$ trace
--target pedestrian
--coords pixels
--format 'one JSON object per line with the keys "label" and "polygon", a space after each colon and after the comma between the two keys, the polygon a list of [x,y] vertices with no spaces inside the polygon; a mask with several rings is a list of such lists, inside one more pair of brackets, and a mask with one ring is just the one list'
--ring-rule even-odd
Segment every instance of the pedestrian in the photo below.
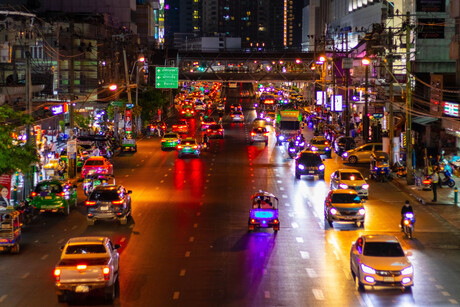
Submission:
{"label": "pedestrian", "polygon": [[433,173],[431,177],[431,185],[433,193],[433,202],[437,202],[437,189],[439,178],[438,172],[438,168],[436,167],[435,167]]}

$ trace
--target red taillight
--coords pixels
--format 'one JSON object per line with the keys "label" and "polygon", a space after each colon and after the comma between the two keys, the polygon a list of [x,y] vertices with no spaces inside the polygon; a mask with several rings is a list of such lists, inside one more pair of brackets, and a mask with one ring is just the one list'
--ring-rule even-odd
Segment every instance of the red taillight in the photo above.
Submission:
{"label": "red taillight", "polygon": [[223,132],[223,129],[219,129],[219,132]]}
{"label": "red taillight", "polygon": [[191,111],[192,114],[194,114],[194,111]]}
{"label": "red taillight", "polygon": [[196,149],[199,147],[196,145],[195,145],[191,148]]}
{"label": "red taillight", "polygon": [[107,280],[109,280],[110,276],[110,268],[108,267],[104,267],[102,270],[103,276],[104,274],[104,279]]}
{"label": "red taillight", "polygon": [[257,134],[255,132],[251,132],[251,136],[255,136]]}
{"label": "red taillight", "polygon": [[422,180],[423,184],[431,184],[431,180],[423,180],[423,182]]}
{"label": "red taillight", "polygon": [[234,117],[236,115],[231,114],[231,117]]}
{"label": "red taillight", "polygon": [[326,140],[325,145],[329,145],[329,144]]}
{"label": "red taillight", "polygon": [[115,200],[117,201],[112,201],[112,204],[115,205],[119,205],[123,204],[123,200]]}
{"label": "red taillight", "polygon": [[210,133],[211,131],[211,129],[207,129],[207,132]]}
{"label": "red taillight", "polygon": [[37,193],[36,192],[32,192],[31,195],[33,197],[37,196]]}
{"label": "red taillight", "polygon": [[63,196],[65,196],[65,192],[60,192],[62,193],[58,193],[57,196],[65,197]]}
{"label": "red taillight", "polygon": [[256,222],[255,219],[251,219],[251,224],[254,224]]}
{"label": "red taillight", "polygon": [[273,220],[274,225],[275,224],[278,224],[280,222],[278,221],[280,220],[277,219]]}
{"label": "red taillight", "polygon": [[184,147],[182,145],[178,145],[177,147],[178,149],[182,149]]}
{"label": "red taillight", "polygon": [[59,269],[55,269],[53,272],[53,276],[54,276],[56,281],[59,281],[60,280],[61,270]]}
{"label": "red taillight", "polygon": [[86,270],[87,266],[86,264],[81,264],[76,266],[77,270]]}
{"label": "red taillight", "polygon": [[268,132],[262,133],[264,134],[264,136],[268,136]]}
{"label": "red taillight", "polygon": [[162,139],[161,142],[166,142],[168,140]]}
{"label": "red taillight", "polygon": [[410,221],[408,220],[404,220],[404,224],[406,225],[410,225]]}
{"label": "red taillight", "polygon": [[205,125],[205,122],[203,121],[202,120],[201,125]]}
{"label": "red taillight", "polygon": [[182,114],[185,114],[185,111],[182,111]]}
{"label": "red taillight", "polygon": [[85,205],[87,206],[91,206],[96,205],[96,201],[85,201]]}

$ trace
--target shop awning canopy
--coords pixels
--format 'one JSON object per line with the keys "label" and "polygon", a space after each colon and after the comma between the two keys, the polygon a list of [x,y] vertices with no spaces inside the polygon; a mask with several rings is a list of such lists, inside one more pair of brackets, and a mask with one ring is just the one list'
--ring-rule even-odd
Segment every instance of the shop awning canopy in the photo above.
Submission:
{"label": "shop awning canopy", "polygon": [[435,117],[421,116],[415,116],[412,118],[412,122],[415,123],[425,126],[434,122],[438,120],[439,119]]}

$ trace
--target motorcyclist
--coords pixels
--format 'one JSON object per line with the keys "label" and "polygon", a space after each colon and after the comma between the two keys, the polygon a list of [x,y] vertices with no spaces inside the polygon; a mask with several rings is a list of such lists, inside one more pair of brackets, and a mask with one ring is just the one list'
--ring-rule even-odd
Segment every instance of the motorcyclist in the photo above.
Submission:
{"label": "motorcyclist", "polygon": [[207,146],[205,147],[209,148],[209,138],[206,133],[203,135],[203,143]]}
{"label": "motorcyclist", "polygon": [[407,213],[411,213],[414,214],[413,220],[415,224],[415,216],[412,206],[410,204],[409,200],[406,200],[404,205],[401,210],[401,229],[404,227],[402,227],[403,225],[406,212]]}
{"label": "motorcyclist", "polygon": [[219,118],[219,122],[217,123],[222,124],[223,112],[220,111],[218,114]]}

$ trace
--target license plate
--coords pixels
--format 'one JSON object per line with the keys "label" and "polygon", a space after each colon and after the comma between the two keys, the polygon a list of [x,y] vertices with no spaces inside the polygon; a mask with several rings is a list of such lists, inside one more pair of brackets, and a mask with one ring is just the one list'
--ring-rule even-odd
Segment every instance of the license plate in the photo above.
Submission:
{"label": "license plate", "polygon": [[309,174],[315,174],[315,171],[309,171]]}
{"label": "license plate", "polygon": [[89,291],[89,286],[85,285],[78,285],[77,287],[76,285],[75,292],[80,293],[88,293]]}
{"label": "license plate", "polygon": [[395,278],[393,277],[384,277],[383,280],[385,282],[394,282],[395,280]]}
{"label": "license plate", "polygon": [[45,199],[52,199],[52,196],[45,196]]}
{"label": "license plate", "polygon": [[7,239],[0,239],[0,243],[9,243],[9,240]]}
{"label": "license plate", "polygon": [[100,210],[104,211],[108,210],[108,206],[102,206],[101,205]]}

